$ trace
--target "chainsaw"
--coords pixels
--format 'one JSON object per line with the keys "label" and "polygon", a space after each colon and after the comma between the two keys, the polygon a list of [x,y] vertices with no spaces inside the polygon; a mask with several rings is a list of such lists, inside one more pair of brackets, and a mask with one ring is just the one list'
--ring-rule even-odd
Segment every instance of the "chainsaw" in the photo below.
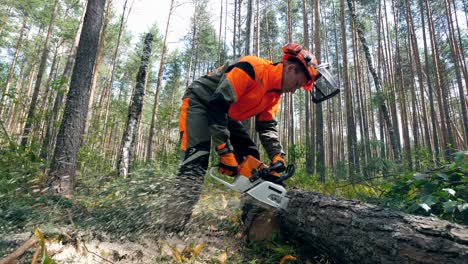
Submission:
{"label": "chainsaw", "polygon": [[275,171],[283,164],[268,166],[252,156],[248,155],[239,166],[238,170],[239,172],[232,183],[224,180],[217,176],[217,167],[210,168],[210,176],[219,182],[231,189],[242,194],[247,194],[264,205],[279,209],[286,210],[289,199],[286,195],[286,191],[284,187],[284,181],[293,176],[295,169],[294,165],[288,165],[282,175],[281,175]]}

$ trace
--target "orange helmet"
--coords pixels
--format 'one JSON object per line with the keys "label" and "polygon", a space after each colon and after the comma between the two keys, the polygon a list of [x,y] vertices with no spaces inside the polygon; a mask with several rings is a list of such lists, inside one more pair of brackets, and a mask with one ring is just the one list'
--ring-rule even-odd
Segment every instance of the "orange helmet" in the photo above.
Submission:
{"label": "orange helmet", "polygon": [[316,67],[318,65],[317,60],[313,54],[309,51],[303,48],[301,44],[295,43],[289,43],[284,45],[282,49],[284,54],[282,58],[282,62],[286,61],[288,58],[293,57],[299,60],[305,67],[308,80],[308,82],[303,86],[304,90],[309,91],[313,88],[315,79],[318,74]]}

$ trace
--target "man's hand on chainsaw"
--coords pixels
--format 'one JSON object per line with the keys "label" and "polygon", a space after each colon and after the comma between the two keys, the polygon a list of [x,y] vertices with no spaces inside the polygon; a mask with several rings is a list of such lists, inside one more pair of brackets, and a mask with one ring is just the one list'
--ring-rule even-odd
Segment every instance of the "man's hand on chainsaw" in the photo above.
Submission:
{"label": "man's hand on chainsaw", "polygon": [[216,149],[217,150],[220,161],[219,165],[218,166],[218,172],[229,176],[236,176],[238,173],[238,165],[239,165],[235,156],[231,149],[230,149],[226,143],[224,143],[217,146]]}
{"label": "man's hand on chainsaw", "polygon": [[279,172],[277,173],[283,172],[286,168],[286,163],[281,153],[278,153],[273,156],[271,161],[270,168],[274,171]]}

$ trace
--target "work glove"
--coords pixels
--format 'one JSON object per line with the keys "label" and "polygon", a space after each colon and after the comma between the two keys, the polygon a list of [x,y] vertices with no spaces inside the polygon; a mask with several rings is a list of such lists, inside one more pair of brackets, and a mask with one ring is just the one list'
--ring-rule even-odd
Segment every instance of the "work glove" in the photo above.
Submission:
{"label": "work glove", "polygon": [[238,163],[236,158],[233,152],[228,146],[226,143],[224,143],[217,146],[216,149],[217,150],[220,161],[218,165],[218,172],[229,176],[236,176],[238,173]]}
{"label": "work glove", "polygon": [[275,169],[273,170],[277,172],[279,172],[277,173],[285,171],[286,167],[286,163],[283,157],[283,154],[281,153],[277,153],[279,154],[276,154],[272,157],[270,167]]}

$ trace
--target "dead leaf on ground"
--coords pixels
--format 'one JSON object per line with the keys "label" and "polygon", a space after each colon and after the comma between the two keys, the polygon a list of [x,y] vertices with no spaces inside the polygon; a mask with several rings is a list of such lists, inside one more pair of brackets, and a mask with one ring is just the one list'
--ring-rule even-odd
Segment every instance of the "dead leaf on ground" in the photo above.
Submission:
{"label": "dead leaf on ground", "polygon": [[228,253],[224,252],[222,253],[218,256],[218,260],[221,264],[225,264],[227,259],[227,254]]}
{"label": "dead leaf on ground", "polygon": [[195,247],[192,251],[192,257],[194,258],[198,256],[205,246],[204,243],[201,243],[201,244]]}
{"label": "dead leaf on ground", "polygon": [[222,201],[221,205],[222,209],[226,209],[228,204],[228,202],[223,194],[221,194],[221,199]]}
{"label": "dead leaf on ground", "polygon": [[296,257],[289,255],[284,256],[281,260],[280,263],[281,264],[285,264],[287,262],[296,260]]}

